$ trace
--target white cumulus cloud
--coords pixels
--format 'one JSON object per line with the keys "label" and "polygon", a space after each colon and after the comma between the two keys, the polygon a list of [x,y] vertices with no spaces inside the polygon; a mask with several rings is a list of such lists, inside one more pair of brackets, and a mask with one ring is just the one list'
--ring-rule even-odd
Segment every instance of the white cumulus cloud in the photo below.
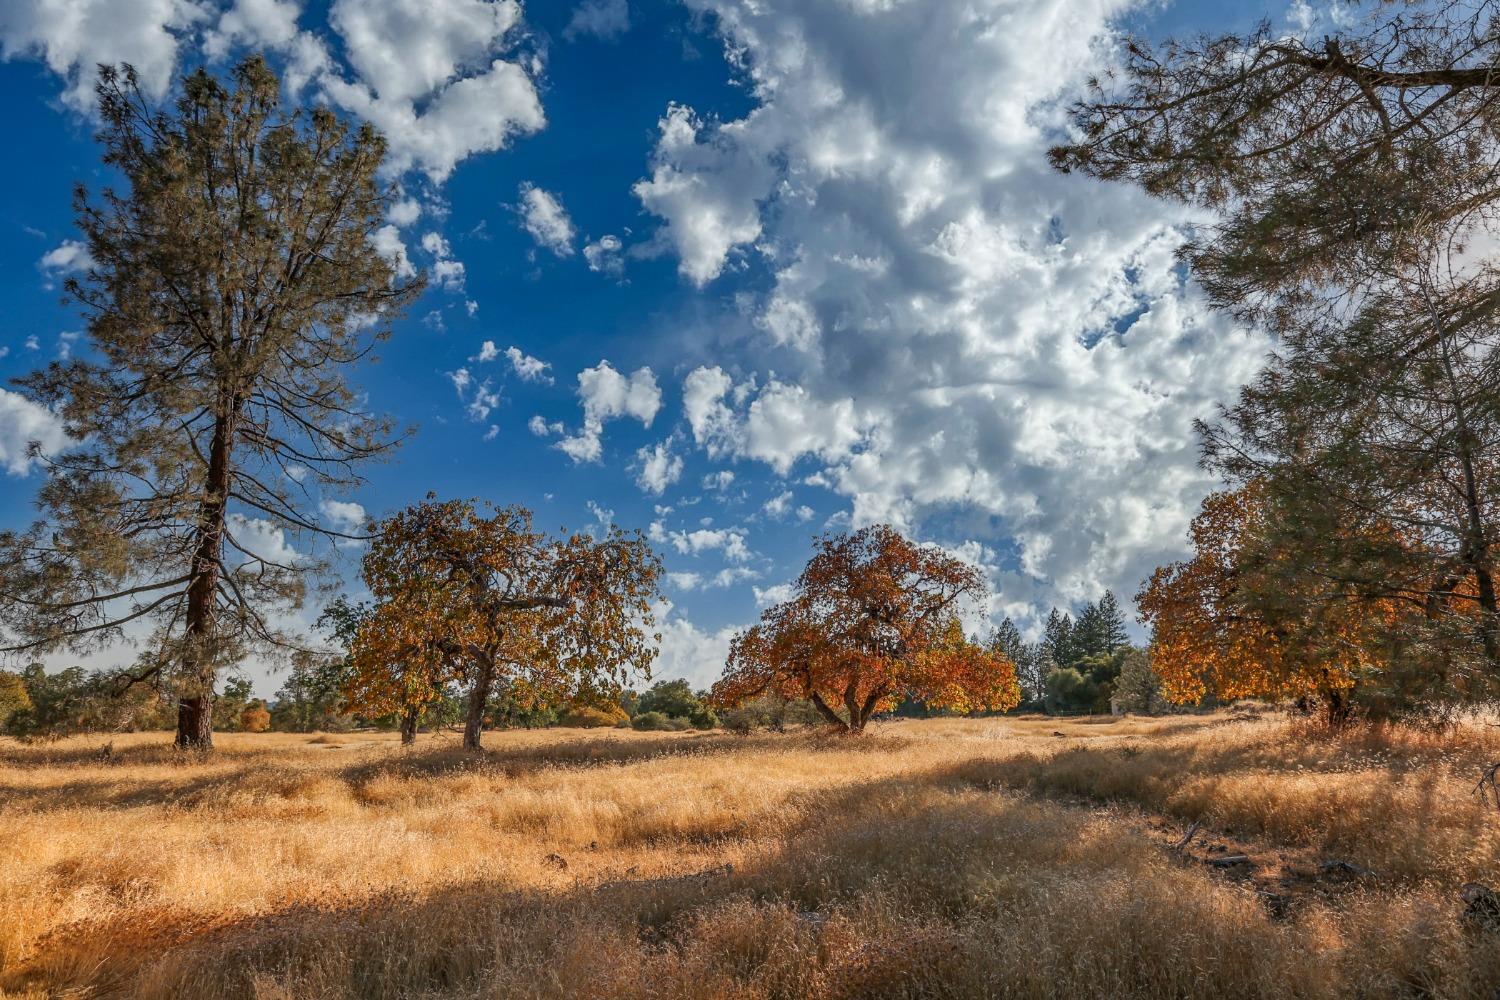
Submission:
{"label": "white cumulus cloud", "polygon": [[766,272],[762,289],[735,293],[731,307],[745,364],[701,365],[683,381],[683,408],[693,442],[710,456],[758,460],[780,476],[807,462],[810,480],[847,499],[846,524],[890,521],[921,535],[940,511],[943,531],[1008,543],[1015,555],[993,568],[1006,602],[1040,606],[1094,598],[1107,586],[1128,595],[1155,564],[1181,552],[1185,526],[1210,482],[1199,468],[1191,424],[1254,373],[1267,344],[1213,313],[1173,259],[1187,215],[1131,188],[1053,173],[1044,155],[1064,124],[1063,109],[1090,74],[1101,72],[1128,0],[1078,0],[1063,5],[1011,0],[935,0],[923,4],[834,0],[687,0],[719,30],[754,96],[755,108],[739,120],[707,120],[683,105],[669,105],[637,195],[689,282],[705,286],[727,269],[752,266]]}
{"label": "white cumulus cloud", "polygon": [[518,208],[522,227],[539,246],[560,257],[572,256],[574,249],[575,228],[560,200],[557,196],[527,181],[519,186],[520,203]]}
{"label": "white cumulus cloud", "polygon": [[661,404],[661,394],[653,372],[647,367],[639,368],[627,378],[614,369],[606,360],[578,374],[578,393],[584,412],[583,426],[577,434],[563,438],[556,446],[576,462],[598,461],[602,454],[601,434],[605,423],[616,418],[630,416],[649,428]]}
{"label": "white cumulus cloud", "polygon": [[683,459],[672,451],[673,439],[669,439],[638,450],[636,458],[636,483],[645,492],[658,496],[679,479],[683,469]]}
{"label": "white cumulus cloud", "polygon": [[321,78],[322,89],[334,103],[368,120],[382,131],[390,143],[390,169],[398,172],[413,168],[423,170],[434,180],[443,181],[460,161],[473,154],[504,148],[514,136],[539,131],[546,121],[534,81],[520,62],[508,58],[522,14],[515,0],[430,0],[417,5],[400,0],[335,0],[329,14],[329,22],[342,39],[345,57],[355,72],[352,80],[330,71]]}
{"label": "white cumulus cloud", "polygon": [[515,346],[509,346],[504,353],[511,364],[515,374],[524,381],[540,383],[550,385],[553,381],[552,377],[547,374],[550,364],[528,355],[523,352]]}
{"label": "white cumulus cloud", "polygon": [[68,442],[61,419],[50,411],[16,392],[0,388],[0,463],[11,476],[25,476],[35,461],[31,453],[31,444],[36,444],[42,454],[51,454],[65,447]]}

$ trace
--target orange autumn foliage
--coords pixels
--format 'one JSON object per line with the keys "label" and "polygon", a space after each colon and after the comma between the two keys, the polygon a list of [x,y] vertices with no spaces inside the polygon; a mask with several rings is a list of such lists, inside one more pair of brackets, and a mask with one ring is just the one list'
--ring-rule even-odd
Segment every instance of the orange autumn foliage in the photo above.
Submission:
{"label": "orange autumn foliage", "polygon": [[242,731],[250,733],[262,733],[268,731],[272,722],[270,713],[263,702],[257,701],[244,708],[240,714],[239,719]]}
{"label": "orange autumn foliage", "polygon": [[1286,543],[1264,543],[1260,531],[1267,513],[1263,489],[1253,482],[1241,489],[1208,495],[1190,529],[1194,552],[1192,559],[1158,568],[1136,597],[1143,621],[1152,629],[1150,660],[1169,701],[1194,704],[1210,693],[1224,700],[1246,697],[1284,698],[1317,697],[1339,706],[1363,676],[1377,667],[1381,633],[1396,615],[1392,601],[1374,600],[1341,589],[1316,575],[1298,572],[1295,553]]}
{"label": "orange autumn foliage", "polygon": [[655,655],[652,609],[661,565],[642,537],[613,528],[600,540],[583,533],[555,539],[533,529],[531,511],[516,506],[501,508],[464,500],[439,501],[432,496],[382,521],[364,561],[364,578],[377,604],[355,640],[349,695],[356,707],[409,711],[438,698],[444,686],[464,679],[470,688],[464,743],[477,750],[487,702],[496,684],[505,681],[535,695],[574,695],[595,688],[615,688],[635,671],[647,671]]}
{"label": "orange autumn foliage", "polygon": [[809,698],[824,718],[845,731],[860,732],[874,712],[891,709],[905,698],[961,713],[1009,709],[1020,702],[1020,690],[1013,662],[964,638],[958,615],[987,595],[981,572],[935,547],[915,544],[884,524],[848,535],[826,536],[796,583],[794,598],[765,610],[760,623],[734,638],[723,678],[714,686],[712,699],[727,707],[772,690],[788,698]]}

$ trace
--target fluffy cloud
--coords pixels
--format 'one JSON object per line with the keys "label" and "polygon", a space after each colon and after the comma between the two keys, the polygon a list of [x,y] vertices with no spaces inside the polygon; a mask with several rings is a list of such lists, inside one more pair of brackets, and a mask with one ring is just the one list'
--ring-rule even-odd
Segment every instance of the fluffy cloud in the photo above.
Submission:
{"label": "fluffy cloud", "polygon": [[792,508],[793,493],[789,490],[782,492],[765,503],[762,507],[762,513],[775,520],[785,519]]}
{"label": "fluffy cloud", "polygon": [[792,583],[788,582],[764,588],[756,587],[752,588],[756,603],[759,607],[766,607],[773,604],[780,603],[790,600],[795,594],[795,588]]}
{"label": "fluffy cloud", "polygon": [[332,530],[348,534],[354,534],[362,531],[367,521],[367,513],[364,507],[356,502],[324,498],[319,501],[319,509],[327,524]]}
{"label": "fluffy cloud", "polygon": [[578,392],[584,411],[584,423],[578,434],[563,438],[556,446],[576,462],[598,461],[602,453],[601,435],[605,421],[630,415],[649,428],[661,404],[661,393],[651,368],[640,368],[627,378],[619,373],[606,361],[601,361],[599,365],[578,373]]}
{"label": "fluffy cloud", "polygon": [[721,369],[716,367],[699,367],[688,374],[683,384],[683,408],[695,441],[713,457],[733,453],[737,448],[740,433],[735,414],[725,402],[725,398],[733,387],[733,379]]}
{"label": "fluffy cloud", "polygon": [[472,422],[485,422],[500,400],[499,391],[493,388],[492,379],[476,380],[473,374],[465,367],[446,374],[454,386],[458,398],[465,404],[465,413]]}
{"label": "fluffy cloud", "polygon": [[551,385],[554,381],[546,371],[552,366],[548,363],[524,353],[514,346],[509,346],[504,353],[511,364],[516,375],[524,381]]}
{"label": "fluffy cloud", "polygon": [[622,255],[623,244],[619,237],[607,234],[597,240],[586,243],[583,249],[584,258],[590,270],[616,278],[622,277],[624,270],[624,263]]}
{"label": "fluffy cloud", "polygon": [[232,549],[238,552],[239,563],[236,569],[249,568],[253,571],[262,564],[281,568],[292,567],[303,561],[306,557],[296,550],[282,527],[266,519],[249,517],[237,512],[231,512],[226,519],[226,527]]}
{"label": "fluffy cloud", "polygon": [[651,540],[661,543],[668,543],[680,554],[696,556],[708,551],[720,551],[726,559],[736,562],[746,562],[754,555],[747,546],[743,532],[731,529],[668,530],[658,521],[651,524],[649,535]]}
{"label": "fluffy cloud", "polygon": [[370,238],[370,243],[375,250],[393,266],[397,278],[406,279],[414,277],[416,273],[415,268],[410,261],[405,243],[401,239],[397,225],[388,224],[376,230]]}
{"label": "fluffy cloud", "polygon": [[558,257],[567,257],[573,254],[574,227],[559,197],[526,181],[519,186],[520,203],[518,207],[522,228],[531,236],[538,246],[548,250]]}
{"label": "fluffy cloud", "polygon": [[[537,132],[547,123],[533,78],[542,68],[538,55],[526,51],[520,5],[514,0],[431,0],[415,5],[402,0],[333,0],[327,22],[341,44],[332,47],[320,35],[298,30],[299,0],[237,0],[223,5],[205,0],[14,0],[0,5],[0,58],[40,58],[66,81],[63,101],[79,111],[92,108],[96,65],[129,63],[135,67],[148,97],[163,98],[184,61],[196,52],[217,61],[247,50],[272,50],[286,57],[285,85],[294,96],[311,84],[331,102],[375,124],[390,143],[387,168],[394,174],[417,168],[439,182],[469,155],[503,148],[516,136]],[[347,65],[340,65],[331,52],[336,50]]]}
{"label": "fluffy cloud", "polygon": [[453,248],[440,232],[426,232],[422,236],[422,249],[432,254],[432,281],[451,292],[463,292],[463,263],[453,258]]}
{"label": "fluffy cloud", "polygon": [[237,0],[222,13],[214,27],[205,34],[203,45],[205,54],[212,59],[223,59],[233,47],[240,45],[255,49],[283,50],[292,45],[297,37],[297,22],[300,11],[298,3],[287,0]]}
{"label": "fluffy cloud", "polygon": [[663,602],[655,609],[661,640],[658,656],[652,667],[653,677],[664,679],[685,678],[697,689],[708,687],[721,676],[728,654],[730,642],[738,629],[734,626],[727,626],[715,631],[704,631],[683,615],[675,612],[670,602]]}
{"label": "fluffy cloud", "polygon": [[68,442],[61,420],[52,412],[17,393],[0,388],[0,463],[11,476],[23,476],[29,472],[35,459],[31,457],[30,446],[35,442],[43,454],[49,454],[63,448]]}
{"label": "fluffy cloud", "polygon": [[757,203],[775,180],[775,172],[763,150],[756,147],[759,134],[751,120],[729,123],[707,130],[690,108],[673,104],[659,123],[660,133],[652,160],[652,177],[640,181],[632,188],[645,207],[666,219],[665,236],[677,252],[681,274],[700,287],[721,274],[732,251],[760,236],[762,224]]}
{"label": "fluffy cloud", "polygon": [[1061,6],[1015,0],[865,3],[824,0],[688,0],[718,28],[747,77],[758,106],[738,121],[706,122],[685,106],[669,106],[637,197],[662,222],[656,238],[672,248],[685,278],[701,286],[738,265],[765,269],[764,290],[735,295],[733,311],[746,317],[764,382],[703,365],[683,382],[683,409],[694,443],[710,455],[756,459],[785,476],[799,460],[817,463],[812,480],[848,498],[854,525],[885,519],[922,534],[931,513],[944,512],[942,531],[1006,541],[1013,552],[992,573],[1008,601],[1041,604],[1094,597],[1106,585],[1128,594],[1155,563],[1181,550],[1184,528],[1208,482],[1197,466],[1191,422],[1252,374],[1267,345],[1212,314],[1172,258],[1186,216],[1129,188],[1056,175],[1046,165],[1045,149],[1063,123],[1062,108],[1114,41],[1108,22],[1127,8],[1128,0],[1082,0]]}
{"label": "fluffy cloud", "polygon": [[438,232],[428,232],[421,237],[421,248],[433,257],[432,278],[437,285],[451,292],[463,293],[465,284],[465,268],[463,264],[452,257],[450,243]]}
{"label": "fluffy cloud", "polygon": [[592,35],[605,40],[614,40],[628,30],[630,25],[628,0],[584,0],[576,9],[564,31],[564,38],[572,39],[580,35]]}
{"label": "fluffy cloud", "polygon": [[539,131],[546,121],[534,83],[520,63],[500,57],[510,49],[521,18],[520,6],[512,0],[433,0],[416,6],[400,0],[335,0],[328,19],[342,39],[345,57],[356,74],[352,81],[330,72],[321,78],[322,88],[333,102],[375,124],[389,138],[391,170],[421,169],[436,181],[444,180],[458,162],[472,154],[504,148],[513,136]]}
{"label": "fluffy cloud", "polygon": [[49,287],[58,277],[71,274],[79,274],[87,272],[95,263],[85,243],[75,240],[64,240],[60,245],[43,255],[37,265],[47,278]]}
{"label": "fluffy cloud", "polygon": [[672,452],[673,438],[638,450],[636,458],[636,483],[642,490],[659,497],[666,489],[680,478],[683,468],[683,459]]}
{"label": "fluffy cloud", "polygon": [[[719,368],[699,367],[684,379],[684,412],[695,440],[713,457],[728,454],[760,459],[785,476],[799,458],[811,454],[830,462],[845,458],[860,444],[871,421],[857,412],[851,399],[821,401],[800,386],[773,380],[762,388],[749,381],[735,388],[732,379]],[[749,399],[748,407],[738,406]]]}
{"label": "fluffy cloud", "polygon": [[696,572],[688,572],[674,571],[666,573],[667,582],[675,589],[685,592],[689,592],[716,589],[722,590],[743,582],[756,579],[760,576],[759,572],[748,567],[737,566],[725,568],[711,575],[705,576]]}
{"label": "fluffy cloud", "polygon": [[0,57],[6,58],[42,58],[51,70],[66,79],[63,101],[79,111],[93,107],[96,66],[128,63],[136,68],[144,92],[159,99],[167,90],[176,67],[180,35],[200,25],[208,15],[203,5],[189,0],[8,0],[0,5]]}
{"label": "fluffy cloud", "polygon": [[410,226],[415,223],[420,217],[422,213],[422,206],[415,198],[404,198],[391,205],[386,218],[393,224],[400,227]]}

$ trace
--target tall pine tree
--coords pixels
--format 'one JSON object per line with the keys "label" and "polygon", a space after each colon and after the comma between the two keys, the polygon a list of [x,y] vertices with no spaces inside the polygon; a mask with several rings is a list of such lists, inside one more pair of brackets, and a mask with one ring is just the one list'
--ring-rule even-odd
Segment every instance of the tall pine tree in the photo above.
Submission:
{"label": "tall pine tree", "polygon": [[1128,634],[1125,617],[1114,594],[1107,589],[1096,606],[1103,651],[1107,654],[1112,654],[1119,648],[1128,642]]}
{"label": "tall pine tree", "polygon": [[395,445],[389,422],[371,414],[344,375],[388,329],[389,322],[420,290],[420,281],[405,281],[371,245],[391,198],[378,176],[386,145],[370,126],[352,127],[325,107],[306,112],[283,108],[276,75],[255,57],[236,67],[228,86],[201,70],[186,79],[174,110],[154,110],[141,95],[134,70],[103,70],[98,90],[105,164],[126,186],[92,201],[80,187],[77,218],[93,264],[66,288],[87,315],[87,350],[18,381],[29,397],[62,417],[71,445],[46,459],[47,480],[37,501],[42,515],[30,531],[0,533],[0,644],[13,650],[81,649],[121,641],[128,627],[146,626],[152,638],[137,670],[122,681],[158,680],[178,698],[178,746],[211,747],[214,685],[221,670],[254,650],[272,654],[297,644],[275,618],[301,604],[307,575],[321,564],[305,544],[294,559],[283,554],[285,538],[330,542],[341,533],[319,516],[320,500],[359,485],[362,465]]}
{"label": "tall pine tree", "polygon": [[1053,607],[1049,613],[1041,643],[1041,651],[1044,657],[1051,660],[1054,665],[1062,666],[1071,663],[1076,657],[1074,642],[1074,625],[1070,616]]}

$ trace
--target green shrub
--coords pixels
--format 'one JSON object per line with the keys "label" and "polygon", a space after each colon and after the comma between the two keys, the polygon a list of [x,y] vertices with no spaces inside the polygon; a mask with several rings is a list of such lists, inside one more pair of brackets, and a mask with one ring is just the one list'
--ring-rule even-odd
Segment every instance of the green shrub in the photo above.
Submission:
{"label": "green shrub", "polygon": [[24,680],[18,673],[0,672],[0,731],[3,731],[10,717],[24,711],[30,711],[34,707]]}
{"label": "green shrub", "polygon": [[685,720],[695,728],[706,730],[716,727],[719,721],[717,716],[705,701],[705,693],[694,693],[685,679],[660,680],[635,701],[635,714],[658,713],[670,719]]}
{"label": "green shrub", "polygon": [[742,735],[747,734],[754,729],[763,728],[782,733],[788,726],[819,726],[826,723],[809,699],[787,699],[775,694],[766,694],[724,711],[717,719],[725,728]]}
{"label": "green shrub", "polygon": [[22,739],[51,739],[82,732],[116,732],[169,728],[175,721],[175,702],[148,684],[137,684],[121,689],[114,672],[87,672],[77,666],[50,673],[38,662],[24,668],[18,673],[4,676],[20,678],[20,689],[11,681],[5,681],[5,704],[0,706],[4,732]]}
{"label": "green shrub", "polygon": [[642,731],[658,731],[670,729],[672,720],[661,711],[653,711],[639,712],[631,721],[631,725],[634,729]]}
{"label": "green shrub", "polygon": [[721,717],[721,723],[725,729],[738,735],[748,735],[757,725],[755,713],[746,707],[737,707],[726,710]]}

